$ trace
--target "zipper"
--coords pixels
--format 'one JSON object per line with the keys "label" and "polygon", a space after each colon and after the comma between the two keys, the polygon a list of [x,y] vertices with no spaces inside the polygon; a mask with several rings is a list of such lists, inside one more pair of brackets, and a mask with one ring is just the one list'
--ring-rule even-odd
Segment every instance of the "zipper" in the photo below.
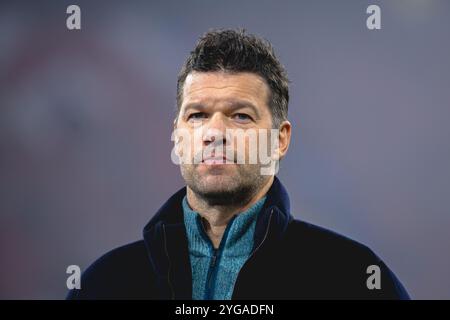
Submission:
{"label": "zipper", "polygon": [[166,233],[165,224],[162,224],[163,230],[164,246],[166,255],[169,263],[168,262],[167,280],[170,289],[171,295],[171,299],[174,300],[175,298],[175,294],[170,279],[170,274],[171,264],[170,257],[168,253],[167,244],[167,240]]}
{"label": "zipper", "polygon": [[206,282],[206,288],[204,296],[205,301],[206,300],[210,300],[212,299],[211,292],[214,276],[216,272],[216,270],[215,270],[218,257],[221,252],[220,250],[221,246],[217,249],[213,247],[212,243],[211,242],[212,254],[212,255],[208,271]]}
{"label": "zipper", "polygon": [[[218,248],[216,249],[213,245],[210,239],[207,240],[212,250],[212,254],[211,261],[209,266],[208,271],[206,282],[206,288],[204,296],[207,301],[212,299],[211,293],[212,295],[213,280],[216,280],[217,269],[217,260],[220,259],[223,252],[224,246],[226,242],[228,237],[228,233],[234,221],[235,215],[229,222],[223,235]],[[206,236],[206,231],[205,231],[203,223],[200,226],[202,231]]]}
{"label": "zipper", "polygon": [[209,272],[207,281],[208,289],[209,291],[211,288],[211,282],[213,277],[212,276],[214,272],[214,268],[216,263],[217,255],[217,250],[214,249],[214,252],[212,257],[211,260],[209,268]]}

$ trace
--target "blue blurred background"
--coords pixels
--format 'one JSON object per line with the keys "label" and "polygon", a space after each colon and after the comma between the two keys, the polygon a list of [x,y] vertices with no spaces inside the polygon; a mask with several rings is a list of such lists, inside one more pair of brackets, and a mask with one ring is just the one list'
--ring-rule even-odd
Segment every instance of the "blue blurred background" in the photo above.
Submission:
{"label": "blue blurred background", "polygon": [[[296,217],[337,231],[366,244],[382,257],[402,281],[414,299],[450,299],[450,165],[450,42],[450,2],[444,0],[340,1],[208,1],[0,1],[0,299],[61,299],[66,295],[66,267],[74,263],[84,269],[95,259],[110,249],[141,238],[142,228],[164,201],[184,184],[177,167],[170,162],[172,121],[174,116],[177,73],[199,36],[211,28],[244,28],[272,42],[292,81],[289,117],[293,125],[293,136],[289,154],[282,164],[279,176],[290,192],[292,211]],[[366,9],[371,3],[381,6],[382,30],[370,31],[366,28]],[[77,3],[81,8],[81,31],[69,31],[66,27],[66,7]]]}

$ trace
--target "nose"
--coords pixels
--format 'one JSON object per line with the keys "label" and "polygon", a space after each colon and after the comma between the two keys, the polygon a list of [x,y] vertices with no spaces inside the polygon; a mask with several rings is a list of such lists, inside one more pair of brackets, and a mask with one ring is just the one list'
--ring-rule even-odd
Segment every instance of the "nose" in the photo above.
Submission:
{"label": "nose", "polygon": [[203,127],[204,130],[203,135],[203,142],[205,146],[211,143],[220,144],[226,145],[226,119],[221,114],[217,113],[212,116]]}

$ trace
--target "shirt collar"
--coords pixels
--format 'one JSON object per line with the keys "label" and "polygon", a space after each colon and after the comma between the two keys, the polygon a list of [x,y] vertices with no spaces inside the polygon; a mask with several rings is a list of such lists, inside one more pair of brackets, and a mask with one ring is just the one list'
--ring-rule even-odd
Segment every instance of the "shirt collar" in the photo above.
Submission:
{"label": "shirt collar", "polygon": [[[261,210],[267,197],[263,197],[248,209],[233,216],[228,225],[227,229],[224,233],[224,237],[221,242],[221,248],[228,250],[233,250],[233,248],[242,247],[241,241],[245,241],[250,251],[253,244],[253,235],[258,214]],[[211,247],[211,243],[203,228],[201,215],[193,210],[188,203],[186,195],[182,201],[183,215],[188,237],[190,243],[202,241],[207,243]],[[247,243],[249,238],[252,243]]]}

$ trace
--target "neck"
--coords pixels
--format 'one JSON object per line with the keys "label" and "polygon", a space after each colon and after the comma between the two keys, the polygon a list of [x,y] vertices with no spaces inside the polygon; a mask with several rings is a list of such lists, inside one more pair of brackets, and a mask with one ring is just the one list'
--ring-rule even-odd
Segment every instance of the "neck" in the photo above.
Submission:
{"label": "neck", "polygon": [[211,240],[215,248],[218,248],[224,232],[229,222],[233,216],[249,209],[265,195],[272,185],[274,179],[272,176],[262,188],[244,203],[235,205],[236,204],[224,205],[211,205],[204,199],[200,197],[187,186],[187,199],[190,206],[193,210],[199,213],[202,219],[205,230],[208,236]]}

